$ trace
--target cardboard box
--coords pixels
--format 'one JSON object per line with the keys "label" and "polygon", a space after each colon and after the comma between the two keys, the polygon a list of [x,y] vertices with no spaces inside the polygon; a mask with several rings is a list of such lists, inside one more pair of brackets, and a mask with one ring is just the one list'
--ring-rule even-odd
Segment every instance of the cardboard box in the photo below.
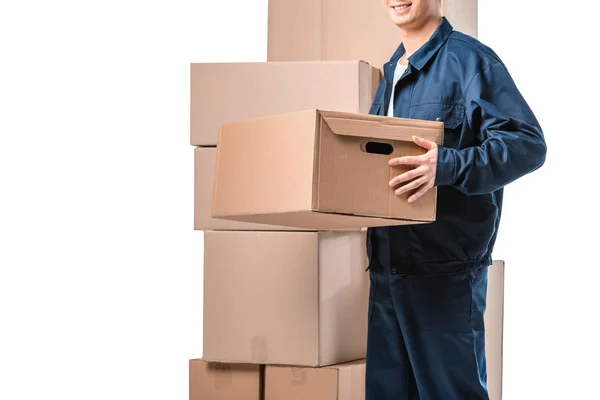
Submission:
{"label": "cardboard box", "polygon": [[[401,42],[397,26],[392,23],[380,0],[312,0],[308,1],[280,0],[269,0],[268,11],[268,61],[321,60],[363,60],[380,69],[388,61]],[[448,19],[455,29],[476,37],[477,33],[477,0],[442,0],[442,12]]]}
{"label": "cardboard box", "polygon": [[265,230],[300,230],[297,228],[262,224],[250,223],[221,219],[211,218],[213,194],[214,178],[216,159],[216,147],[195,147],[194,152],[195,165],[194,178],[194,230],[250,230],[254,231]]}
{"label": "cardboard box", "polygon": [[210,363],[203,360],[189,360],[189,396],[190,400],[262,400],[264,389],[264,367],[257,365],[235,364]]}
{"label": "cardboard box", "polygon": [[308,366],[319,366],[335,364],[366,357],[367,309],[368,304],[369,276],[365,271],[367,264],[364,232],[264,232],[209,231],[204,233],[204,343],[203,356],[207,361]]}
{"label": "cardboard box", "polygon": [[222,63],[210,64],[196,63],[191,65],[191,144],[197,146],[213,146],[217,144],[218,125],[222,123],[315,108],[320,108],[359,113],[368,113],[381,77],[380,71],[364,62],[356,61],[332,62],[302,62],[245,63]]}
{"label": "cardboard box", "polygon": [[389,167],[388,160],[394,157],[425,154],[426,150],[416,145],[411,138],[415,134],[441,144],[443,139],[443,122],[428,121],[316,110],[305,111],[243,121],[221,125],[219,138],[212,217],[320,230],[331,230],[434,222],[436,213],[437,188],[433,188],[415,202],[409,204],[407,200],[412,191],[398,197],[388,185],[390,179],[412,167]]}
{"label": "cardboard box", "polygon": [[265,400],[282,400],[299,399],[322,400],[365,400],[365,379],[366,367],[364,359],[358,361],[321,368],[305,368],[282,366],[267,366],[265,373]]}
{"label": "cardboard box", "polygon": [[497,259],[489,269],[488,274],[488,282],[486,312],[484,315],[486,334],[485,333],[486,347],[487,381],[490,400],[502,400],[503,352],[504,287],[505,262]]}

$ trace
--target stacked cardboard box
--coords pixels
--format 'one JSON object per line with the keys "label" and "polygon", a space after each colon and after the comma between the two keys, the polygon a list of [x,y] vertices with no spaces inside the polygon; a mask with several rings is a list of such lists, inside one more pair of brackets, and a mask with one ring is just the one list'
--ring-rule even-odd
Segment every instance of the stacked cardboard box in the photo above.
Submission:
{"label": "stacked cardboard box", "polygon": [[205,246],[204,307],[204,359],[190,361],[190,399],[259,399],[263,395],[264,365],[293,365],[318,367],[364,358],[366,349],[366,322],[369,281],[366,272],[365,233],[359,230],[334,232],[289,226],[212,218],[219,131],[222,124],[317,108],[361,114],[367,113],[381,76],[379,70],[361,61],[291,62],[191,64],[191,141],[195,148],[195,184],[194,229],[204,231]]}
{"label": "stacked cardboard box", "polygon": [[[379,182],[387,182],[391,172],[386,162],[367,160],[353,163],[362,154],[354,149],[359,145],[363,153],[385,154],[369,150],[369,145],[387,144],[392,149],[384,155],[414,154],[420,150],[389,133],[389,127],[402,121],[382,120],[366,116],[381,77],[380,69],[398,45],[397,29],[390,23],[379,3],[371,0],[319,0],[313,1],[269,0],[268,63],[191,64],[191,143],[195,148],[195,182],[194,229],[205,231],[204,324],[204,359],[190,361],[190,399],[273,400],[296,398],[354,400],[363,399],[369,279],[366,268],[365,233],[357,227],[426,222],[435,220],[435,190],[412,207],[390,195]],[[501,366],[502,295],[503,263],[496,263],[490,274],[489,291],[492,298],[486,317],[490,376],[490,392],[498,389]],[[476,35],[476,0],[442,0],[442,9],[457,29]],[[355,191],[345,183],[343,170],[358,165],[352,176],[364,176],[363,191]],[[431,139],[440,142],[443,131],[435,122],[418,126],[431,132]],[[378,182],[367,191],[370,178]],[[410,134],[410,122],[402,127]]]}

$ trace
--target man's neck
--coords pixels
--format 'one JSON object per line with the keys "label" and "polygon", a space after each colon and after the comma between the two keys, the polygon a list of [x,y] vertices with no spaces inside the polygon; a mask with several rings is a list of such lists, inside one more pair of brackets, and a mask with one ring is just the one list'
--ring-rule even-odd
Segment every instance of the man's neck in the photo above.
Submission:
{"label": "man's neck", "polygon": [[400,36],[404,45],[405,53],[403,60],[405,60],[409,57],[427,42],[439,26],[442,20],[442,16],[434,16],[429,19],[418,27],[410,29],[401,29]]}

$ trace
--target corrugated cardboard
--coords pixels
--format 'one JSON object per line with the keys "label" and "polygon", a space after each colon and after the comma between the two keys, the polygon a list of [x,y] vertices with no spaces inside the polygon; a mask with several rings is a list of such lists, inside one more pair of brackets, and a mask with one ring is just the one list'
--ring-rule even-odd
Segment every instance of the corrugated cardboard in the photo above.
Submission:
{"label": "corrugated cardboard", "polygon": [[306,368],[283,366],[267,366],[265,373],[265,400],[287,400],[294,399],[327,400],[365,400],[365,379],[366,367],[364,359],[358,361],[321,368]]}
{"label": "corrugated cardboard", "polygon": [[[412,136],[417,135],[441,144],[443,139],[443,122],[428,121],[316,110],[309,110],[221,125],[217,150],[217,162],[212,217],[320,230],[329,230],[421,223],[435,221],[437,192],[435,186],[413,204],[406,201],[412,192],[397,196],[388,185],[390,179],[412,167],[390,167],[388,161],[394,157],[423,154],[427,151],[413,143]],[[391,154],[369,154],[372,142],[391,146]]]}
{"label": "corrugated cardboard", "polygon": [[366,354],[367,315],[369,280],[366,270],[365,232],[259,232],[209,231],[205,233],[204,290],[204,358],[210,361],[311,366],[329,365],[364,358]]}
{"label": "corrugated cardboard", "polygon": [[[379,69],[388,61],[400,43],[399,30],[391,21],[380,0],[269,0],[268,31],[268,61],[321,60],[364,60]],[[475,37],[477,33],[477,0],[442,0],[442,12],[448,19],[455,29]]]}
{"label": "corrugated cardboard", "polygon": [[486,312],[484,316],[486,333],[485,337],[486,343],[486,353],[488,384],[488,389],[490,400],[502,400],[503,342],[504,278],[505,262],[498,260],[489,268]]}
{"label": "corrugated cardboard", "polygon": [[211,363],[197,359],[189,361],[189,396],[190,400],[263,400],[264,380],[263,378],[264,368],[259,365],[237,364]]}
{"label": "corrugated cardboard", "polygon": [[[303,1],[285,0],[269,0],[269,23],[267,60],[272,61],[322,60],[364,60],[379,69],[388,61],[400,43],[399,28],[392,23],[380,0],[307,0]],[[442,11],[455,29],[475,37],[477,36],[477,0],[442,0]]]}
{"label": "corrugated cardboard", "polygon": [[217,144],[218,125],[223,123],[308,109],[319,108],[358,113],[368,113],[380,80],[380,71],[364,62],[356,61],[332,62],[306,62],[234,63],[219,63],[213,64],[195,63],[191,65],[191,144],[197,146],[213,146]]}
{"label": "corrugated cardboard", "polygon": [[194,152],[195,163],[194,182],[194,230],[251,230],[255,231],[262,230],[299,230],[298,228],[261,224],[250,223],[221,219],[211,218],[213,194],[214,177],[216,158],[216,147],[195,147]]}

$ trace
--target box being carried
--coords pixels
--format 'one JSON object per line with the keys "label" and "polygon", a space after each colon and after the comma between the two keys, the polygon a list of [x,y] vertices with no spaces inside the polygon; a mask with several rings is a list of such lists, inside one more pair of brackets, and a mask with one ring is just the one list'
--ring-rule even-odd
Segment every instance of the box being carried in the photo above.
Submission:
{"label": "box being carried", "polygon": [[259,231],[302,230],[297,228],[256,223],[249,223],[239,221],[211,218],[212,209],[213,193],[217,147],[195,147],[194,154],[194,229],[208,231],[208,230],[249,231]]}
{"label": "box being carried", "polygon": [[212,216],[218,218],[319,230],[331,230],[424,223],[435,221],[437,191],[435,186],[413,203],[406,201],[411,192],[398,196],[388,184],[389,180],[413,167],[390,167],[388,161],[393,157],[422,155],[427,151],[413,143],[413,134],[441,144],[443,140],[443,122],[397,118],[317,110],[310,110],[236,122],[222,125],[218,141]]}

